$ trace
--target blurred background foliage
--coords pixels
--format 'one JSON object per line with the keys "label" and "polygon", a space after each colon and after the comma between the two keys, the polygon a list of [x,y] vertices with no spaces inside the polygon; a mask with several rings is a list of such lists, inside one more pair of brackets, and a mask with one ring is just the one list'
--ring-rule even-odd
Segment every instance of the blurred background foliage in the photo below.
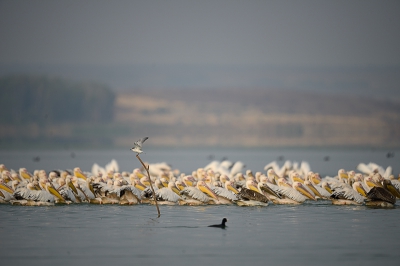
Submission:
{"label": "blurred background foliage", "polygon": [[79,83],[57,78],[50,78],[43,76],[14,75],[0,78],[0,104],[3,110],[0,114],[0,120],[1,124],[15,125],[32,122],[42,125],[57,123],[74,122],[72,123],[89,122],[94,123],[111,122],[114,115],[114,109],[115,93],[108,86],[101,84],[88,82],[84,83]]}

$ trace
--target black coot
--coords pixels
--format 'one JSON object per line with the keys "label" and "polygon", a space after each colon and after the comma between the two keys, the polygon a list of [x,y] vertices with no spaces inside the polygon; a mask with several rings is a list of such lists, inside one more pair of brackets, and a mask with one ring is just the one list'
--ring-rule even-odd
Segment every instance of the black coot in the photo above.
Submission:
{"label": "black coot", "polygon": [[222,223],[220,224],[210,225],[207,227],[214,227],[223,228],[228,227],[224,224],[227,222],[227,218],[223,218],[222,221]]}

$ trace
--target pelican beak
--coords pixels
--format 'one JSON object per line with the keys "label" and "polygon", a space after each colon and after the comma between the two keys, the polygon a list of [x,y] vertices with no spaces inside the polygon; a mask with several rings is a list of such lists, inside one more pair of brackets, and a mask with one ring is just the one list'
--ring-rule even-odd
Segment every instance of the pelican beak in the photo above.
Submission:
{"label": "pelican beak", "polygon": [[142,183],[145,187],[150,186],[150,182],[148,181],[143,181]]}
{"label": "pelican beak", "polygon": [[374,182],[370,181],[366,181],[366,184],[371,188],[375,187],[376,185]]}
{"label": "pelican beak", "polygon": [[186,180],[186,182],[188,186],[193,187],[194,186],[194,182],[193,182],[190,180]]}
{"label": "pelican beak", "polygon": [[342,178],[348,179],[349,177],[347,173],[341,173],[340,176]]}
{"label": "pelican beak", "polygon": [[318,185],[320,183],[320,179],[313,177],[312,180],[314,183],[314,184]]}
{"label": "pelican beak", "polygon": [[328,186],[324,186],[324,189],[330,193],[331,195],[333,193],[330,187]]}
{"label": "pelican beak", "polygon": [[387,184],[387,188],[395,197],[400,198],[400,194],[398,190],[390,183],[391,184]]}
{"label": "pelican beak", "polygon": [[304,180],[298,177],[293,177],[293,181],[295,182],[299,182],[303,184],[304,184]]}
{"label": "pelican beak", "polygon": [[300,185],[295,187],[297,191],[298,191],[305,196],[310,199],[315,200],[316,200],[315,196],[313,195],[300,183]]}
{"label": "pelican beak", "polygon": [[7,193],[13,194],[14,192],[11,188],[6,185],[7,184],[0,183],[0,189],[4,189],[2,190],[9,192]]}
{"label": "pelican beak", "polygon": [[134,186],[138,189],[142,191],[146,189],[146,186],[140,182],[136,182]]}
{"label": "pelican beak", "polygon": [[179,197],[180,195],[180,190],[179,192],[178,188],[174,187],[172,189]]}
{"label": "pelican beak", "polygon": [[218,199],[214,192],[206,185],[200,185],[198,186],[200,190],[204,193],[205,193],[211,197],[217,200]]}
{"label": "pelican beak", "polygon": [[285,182],[278,181],[277,185],[278,183],[278,186],[289,187],[290,189],[291,186]]}
{"label": "pelican beak", "polygon": [[322,198],[322,196],[314,186],[313,186],[311,183],[307,185],[315,195],[321,198]]}
{"label": "pelican beak", "polygon": [[250,189],[254,191],[259,193],[259,191],[257,187],[252,184],[250,184],[248,185],[249,189]]}
{"label": "pelican beak", "polygon": [[24,179],[29,180],[30,178],[29,174],[25,172],[21,172],[21,175]]}
{"label": "pelican beak", "polygon": [[139,179],[145,176],[145,175],[140,172],[137,172],[136,175]]}
{"label": "pelican beak", "polygon": [[60,200],[60,202],[61,202],[65,203],[65,200],[64,199],[57,190],[50,185],[46,185],[48,192],[52,194],[54,196]]}
{"label": "pelican beak", "polygon": [[183,190],[185,187],[185,186],[181,184],[177,184],[179,185],[175,185],[177,186],[179,190]]}
{"label": "pelican beak", "polygon": [[84,179],[86,182],[87,179],[86,175],[84,175],[82,171],[74,171],[74,175],[79,178]]}
{"label": "pelican beak", "polygon": [[73,189],[74,193],[76,193],[77,196],[78,192],[74,184],[70,181],[68,184],[68,185],[71,189],[72,191]]}
{"label": "pelican beak", "polygon": [[356,191],[361,195],[365,197],[367,197],[367,193],[364,189],[364,188],[360,186],[356,186]]}
{"label": "pelican beak", "polygon": [[238,194],[240,192],[238,190],[231,185],[227,185],[227,189],[231,191],[235,194]]}

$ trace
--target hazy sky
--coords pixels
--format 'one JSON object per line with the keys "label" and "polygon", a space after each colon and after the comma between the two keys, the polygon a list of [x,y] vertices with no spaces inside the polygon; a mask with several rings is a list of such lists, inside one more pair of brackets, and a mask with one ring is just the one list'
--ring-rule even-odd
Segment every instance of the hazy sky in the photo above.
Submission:
{"label": "hazy sky", "polygon": [[232,64],[288,66],[354,66],[377,65],[400,65],[400,1],[338,1],[309,1],[231,1],[227,0],[197,1],[182,0],[164,1],[103,1],[95,0],[59,1],[55,0],[41,1],[0,0],[0,64],[57,64],[61,63],[74,64],[151,64],[208,64],[221,65]]}

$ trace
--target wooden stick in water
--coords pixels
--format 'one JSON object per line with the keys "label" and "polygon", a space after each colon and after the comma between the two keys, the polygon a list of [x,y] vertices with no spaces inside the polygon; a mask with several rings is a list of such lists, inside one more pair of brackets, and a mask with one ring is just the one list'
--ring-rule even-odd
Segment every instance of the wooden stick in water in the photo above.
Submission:
{"label": "wooden stick in water", "polygon": [[161,217],[160,216],[160,212],[156,197],[154,189],[152,185],[152,184],[149,172],[149,166],[146,167],[146,166],[139,156],[139,154],[136,155],[136,156],[141,163],[142,165],[146,170],[148,177],[150,181],[150,185],[155,203],[158,213],[158,217],[157,218]]}

